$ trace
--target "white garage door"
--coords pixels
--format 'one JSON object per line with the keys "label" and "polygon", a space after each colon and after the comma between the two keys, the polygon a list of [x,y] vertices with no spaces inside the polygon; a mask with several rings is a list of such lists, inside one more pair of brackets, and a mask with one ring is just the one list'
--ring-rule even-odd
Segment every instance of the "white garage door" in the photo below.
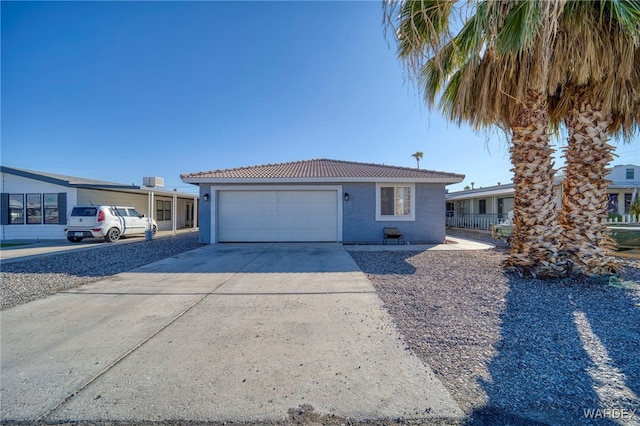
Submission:
{"label": "white garage door", "polygon": [[279,241],[284,242],[307,241],[337,241],[338,226],[337,191],[325,190],[276,190],[268,191],[219,191],[218,196],[218,218],[217,222],[218,242],[266,242]]}

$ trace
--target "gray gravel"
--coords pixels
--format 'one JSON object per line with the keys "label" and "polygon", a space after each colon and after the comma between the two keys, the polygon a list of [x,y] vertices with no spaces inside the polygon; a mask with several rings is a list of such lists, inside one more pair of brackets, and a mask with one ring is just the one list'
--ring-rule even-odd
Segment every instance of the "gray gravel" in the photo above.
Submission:
{"label": "gray gravel", "polygon": [[0,288],[1,301],[0,306],[1,310],[46,297],[61,291],[99,280],[112,275],[148,264],[199,247],[197,233],[186,233],[174,236],[125,244],[114,244],[94,250],[81,250],[2,264]]}
{"label": "gray gravel", "polygon": [[[507,247],[499,243],[495,250],[459,252],[428,251],[424,252],[351,252],[352,256],[373,283],[405,339],[407,347],[431,367],[469,417],[468,424],[600,424],[605,423],[640,424],[640,261],[629,262],[619,277],[623,283],[638,286],[636,290],[625,290],[609,286],[609,280],[586,278],[550,281],[523,278],[503,272],[499,266]],[[451,231],[450,235],[491,241],[487,234]],[[633,410],[637,410],[631,419],[617,419],[613,416],[632,416]]]}

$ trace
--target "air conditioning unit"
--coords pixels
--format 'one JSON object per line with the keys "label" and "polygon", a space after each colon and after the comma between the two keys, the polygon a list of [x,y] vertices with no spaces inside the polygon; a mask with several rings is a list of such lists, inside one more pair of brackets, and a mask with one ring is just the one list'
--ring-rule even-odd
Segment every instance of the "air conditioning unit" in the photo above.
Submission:
{"label": "air conditioning unit", "polygon": [[153,188],[160,187],[164,187],[164,178],[158,177],[143,177],[143,184],[144,186]]}

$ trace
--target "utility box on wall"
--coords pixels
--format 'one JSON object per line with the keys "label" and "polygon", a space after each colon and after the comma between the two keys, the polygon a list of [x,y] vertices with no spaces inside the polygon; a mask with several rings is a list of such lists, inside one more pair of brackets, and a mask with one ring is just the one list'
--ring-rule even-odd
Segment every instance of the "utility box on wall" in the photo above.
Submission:
{"label": "utility box on wall", "polygon": [[143,177],[143,184],[144,186],[153,188],[158,187],[164,187],[164,178],[158,177]]}

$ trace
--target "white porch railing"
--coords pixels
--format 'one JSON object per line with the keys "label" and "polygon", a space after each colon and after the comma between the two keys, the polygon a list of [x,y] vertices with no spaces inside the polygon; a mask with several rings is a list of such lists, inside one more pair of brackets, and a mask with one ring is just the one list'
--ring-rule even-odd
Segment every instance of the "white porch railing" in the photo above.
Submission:
{"label": "white porch railing", "polygon": [[612,219],[607,219],[607,223],[611,223],[638,224],[640,221],[640,215],[636,215],[626,214],[627,215],[622,215],[614,218]]}
{"label": "white porch railing", "polygon": [[[505,222],[505,219],[500,219],[496,217],[491,217],[470,215],[460,216],[454,215],[446,217],[446,225],[451,227],[476,229],[483,230],[491,230],[491,225],[496,225]],[[607,219],[607,223],[629,224],[640,225],[640,215],[634,215],[628,214],[612,219]]]}
{"label": "white porch railing", "polygon": [[491,225],[495,225],[503,223],[506,219],[500,219],[496,217],[478,216],[469,215],[461,216],[454,215],[452,216],[446,217],[446,225],[451,227],[476,229],[483,230],[491,231]]}

